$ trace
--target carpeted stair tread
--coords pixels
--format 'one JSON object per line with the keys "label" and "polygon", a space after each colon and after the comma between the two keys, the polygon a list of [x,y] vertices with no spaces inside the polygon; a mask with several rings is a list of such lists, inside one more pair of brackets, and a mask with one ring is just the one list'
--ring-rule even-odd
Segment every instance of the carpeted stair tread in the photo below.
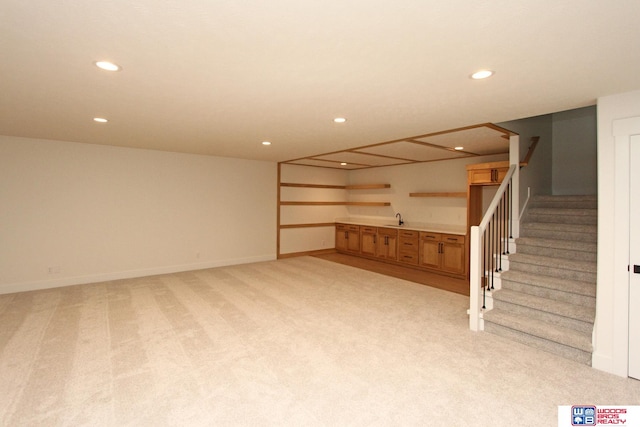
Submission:
{"label": "carpeted stair tread", "polygon": [[597,233],[597,225],[589,224],[561,224],[555,223],[533,222],[527,222],[522,224],[525,230],[532,229],[555,231],[560,233],[564,232],[579,233]]}
{"label": "carpeted stair tread", "polygon": [[544,267],[552,266],[556,268],[571,270],[576,272],[597,273],[597,264],[593,262],[559,258],[536,255],[517,253],[509,255],[509,261],[510,265],[513,263],[518,263],[529,264]]}
{"label": "carpeted stair tread", "polygon": [[597,224],[597,210],[593,209],[564,209],[542,208],[532,208],[527,211],[527,219],[532,222],[539,222],[565,224],[587,224],[592,225]]}
{"label": "carpeted stair tread", "polygon": [[494,309],[484,314],[484,321],[494,323],[523,333],[571,347],[587,352],[592,352],[591,333],[580,332],[550,323],[534,319],[521,317],[504,311],[499,309]]}
{"label": "carpeted stair tread", "polygon": [[596,301],[595,297],[583,295],[576,293],[570,292],[560,289],[554,289],[518,282],[514,282],[506,280],[502,280],[502,285],[501,289],[509,289],[509,290],[552,300],[574,304],[586,307],[595,307]]}
{"label": "carpeted stair tread", "polygon": [[554,208],[536,207],[532,207],[527,210],[527,214],[532,214],[549,215],[553,216],[557,215],[566,216],[588,216],[597,217],[597,209],[591,209],[569,208]]}
{"label": "carpeted stair tread", "polygon": [[558,239],[550,239],[531,237],[519,237],[515,241],[518,248],[522,245],[534,246],[558,249],[577,251],[584,252],[597,253],[597,244],[589,242],[582,242]]}
{"label": "carpeted stair tread", "polygon": [[587,352],[542,338],[520,332],[510,328],[498,324],[487,322],[485,325],[485,331],[531,347],[540,349],[564,358],[589,366],[591,365],[591,352]]}
{"label": "carpeted stair tread", "polygon": [[547,207],[566,208],[573,208],[596,209],[598,203],[597,196],[533,196],[530,202],[529,208]]}
{"label": "carpeted stair tread", "polygon": [[499,308],[499,301],[502,301],[542,312],[565,317],[569,319],[578,320],[584,322],[593,322],[595,315],[595,307],[586,307],[559,301],[556,301],[507,289],[501,289],[501,290],[493,292],[494,306]]}
{"label": "carpeted stair tread", "polygon": [[504,287],[508,286],[508,282],[517,282],[533,286],[573,293],[595,298],[596,294],[596,284],[594,283],[575,280],[558,278],[550,276],[534,275],[528,273],[515,270],[511,270],[501,273],[501,279]]}
{"label": "carpeted stair tread", "polygon": [[521,254],[525,254],[543,256],[555,258],[571,259],[572,260],[597,263],[597,253],[576,250],[562,249],[549,247],[526,245],[522,245],[517,248],[517,252]]}

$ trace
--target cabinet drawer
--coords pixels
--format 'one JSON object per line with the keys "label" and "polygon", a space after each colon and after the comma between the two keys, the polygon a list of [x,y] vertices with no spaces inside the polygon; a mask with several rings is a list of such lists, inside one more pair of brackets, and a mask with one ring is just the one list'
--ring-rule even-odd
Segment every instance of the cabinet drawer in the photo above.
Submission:
{"label": "cabinet drawer", "polygon": [[360,226],[360,231],[364,233],[373,233],[373,234],[377,233],[377,228],[375,227],[364,226]]}
{"label": "cabinet drawer", "polygon": [[439,233],[424,232],[420,232],[420,239],[430,241],[440,241],[441,239],[441,234]]}
{"label": "cabinet drawer", "polygon": [[419,243],[418,239],[412,240],[410,240],[400,239],[399,247],[399,251],[412,252],[410,253],[416,252],[414,253],[418,253]]}
{"label": "cabinet drawer", "polygon": [[406,263],[413,264],[417,265],[419,262],[419,257],[417,253],[414,254],[401,251],[398,257],[398,261]]}
{"label": "cabinet drawer", "polygon": [[384,235],[396,237],[397,235],[397,230],[392,228],[378,228],[377,230],[379,235]]}
{"label": "cabinet drawer", "polygon": [[459,235],[448,235],[444,234],[446,235],[442,235],[442,240],[443,242],[452,243],[464,244],[465,240],[465,236]]}
{"label": "cabinet drawer", "polygon": [[359,225],[355,225],[338,223],[336,225],[336,230],[345,231],[353,231],[357,232],[360,230],[360,226]]}
{"label": "cabinet drawer", "polygon": [[399,233],[399,237],[402,239],[418,239],[419,237],[419,233],[418,231],[408,230],[400,230]]}

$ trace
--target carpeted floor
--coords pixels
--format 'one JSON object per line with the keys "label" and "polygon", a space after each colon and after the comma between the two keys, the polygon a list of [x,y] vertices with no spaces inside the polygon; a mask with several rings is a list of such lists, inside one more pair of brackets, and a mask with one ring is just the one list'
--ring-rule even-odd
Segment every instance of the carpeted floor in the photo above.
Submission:
{"label": "carpeted floor", "polygon": [[468,297],[315,258],[305,257],[262,263],[6,295],[0,295],[0,426],[123,426],[127,425],[234,426],[557,426],[557,405],[587,404],[640,405],[640,381],[616,377],[490,334],[469,332],[466,313]]}

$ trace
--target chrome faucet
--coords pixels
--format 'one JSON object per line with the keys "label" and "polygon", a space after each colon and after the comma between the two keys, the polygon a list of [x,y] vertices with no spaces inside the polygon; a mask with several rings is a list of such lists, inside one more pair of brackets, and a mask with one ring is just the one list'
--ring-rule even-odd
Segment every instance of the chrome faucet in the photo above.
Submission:
{"label": "chrome faucet", "polygon": [[398,225],[401,226],[405,223],[404,222],[400,213],[398,213],[397,212],[396,217],[400,219],[399,220]]}

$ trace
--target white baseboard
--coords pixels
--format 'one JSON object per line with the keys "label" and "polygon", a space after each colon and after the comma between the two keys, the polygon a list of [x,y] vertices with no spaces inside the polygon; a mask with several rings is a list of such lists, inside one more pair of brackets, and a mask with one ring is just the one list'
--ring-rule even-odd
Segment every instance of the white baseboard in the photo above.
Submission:
{"label": "white baseboard", "polygon": [[592,354],[592,368],[609,373],[615,375],[623,377],[628,377],[628,371],[626,366],[620,366],[616,367],[613,359],[611,356],[602,354],[595,350]]}
{"label": "white baseboard", "polygon": [[222,260],[204,262],[189,264],[167,266],[144,269],[123,271],[80,276],[63,277],[50,280],[41,280],[37,281],[5,284],[0,285],[0,294],[5,294],[69,286],[102,282],[107,281],[133,278],[197,270],[227,266],[277,260],[275,254],[259,256]]}

